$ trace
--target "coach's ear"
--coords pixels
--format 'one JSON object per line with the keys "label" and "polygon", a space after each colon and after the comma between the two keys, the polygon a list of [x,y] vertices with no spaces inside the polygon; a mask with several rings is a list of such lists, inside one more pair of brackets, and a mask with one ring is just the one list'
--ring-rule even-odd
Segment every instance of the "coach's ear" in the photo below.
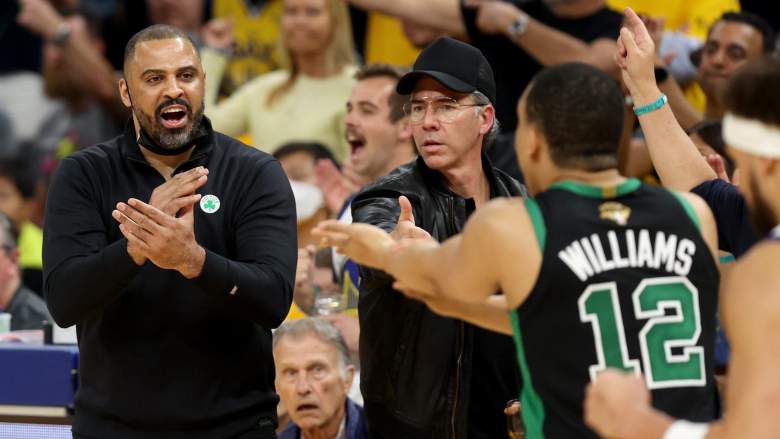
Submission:
{"label": "coach's ear", "polygon": [[131,108],[132,102],[127,85],[125,78],[120,78],[118,82],[119,91],[121,99],[123,103],[127,108]]}

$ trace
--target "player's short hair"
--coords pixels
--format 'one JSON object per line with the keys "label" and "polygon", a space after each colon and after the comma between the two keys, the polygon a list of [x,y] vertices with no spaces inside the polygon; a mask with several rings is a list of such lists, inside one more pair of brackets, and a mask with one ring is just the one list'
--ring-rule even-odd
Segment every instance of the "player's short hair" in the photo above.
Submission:
{"label": "player's short hair", "polygon": [[568,63],[544,69],[536,75],[529,86],[525,107],[527,123],[535,125],[547,141],[553,162],[559,167],[580,169],[593,172],[618,167],[618,149],[623,127],[624,109],[624,99],[616,81],[597,68],[581,63]]}

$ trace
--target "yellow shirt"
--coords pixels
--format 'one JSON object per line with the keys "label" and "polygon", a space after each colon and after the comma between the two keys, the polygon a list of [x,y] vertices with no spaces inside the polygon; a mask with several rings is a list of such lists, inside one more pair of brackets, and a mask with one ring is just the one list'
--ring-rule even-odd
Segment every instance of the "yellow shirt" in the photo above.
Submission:
{"label": "yellow shirt", "polygon": [[315,78],[299,75],[292,87],[278,97],[270,108],[266,104],[269,94],[288,80],[289,72],[281,70],[260,76],[249,82],[219,104],[215,104],[216,98],[215,86],[210,83],[212,77],[219,77],[220,67],[227,60],[212,50],[204,49],[202,55],[203,63],[207,73],[206,92],[206,114],[211,119],[214,129],[230,136],[239,136],[248,132],[252,140],[252,145],[261,150],[272,153],[286,143],[296,141],[312,141],[322,143],[341,161],[347,157],[349,148],[344,136],[345,105],[355,83],[356,66],[344,67],[339,74],[326,78]]}
{"label": "yellow shirt", "polygon": [[409,42],[402,30],[401,22],[397,19],[374,12],[369,12],[365,45],[365,53],[366,63],[383,63],[404,66],[412,66],[420,51]]}
{"label": "yellow shirt", "polygon": [[[658,18],[662,16],[665,20],[665,30],[676,31],[687,27],[686,33],[703,41],[705,40],[709,29],[725,11],[740,11],[739,0],[607,0],[607,6],[619,12],[630,6],[639,14]],[[704,112],[706,105],[706,97],[698,84],[694,82],[684,89],[686,98],[699,112]]]}
{"label": "yellow shirt", "polygon": [[283,7],[283,0],[269,0],[258,10],[249,7],[246,0],[214,0],[213,9],[214,18],[227,18],[232,20],[235,44],[234,53],[225,67],[226,71],[220,87],[221,94],[230,95],[242,85],[256,77],[277,70],[280,66],[280,47],[278,43],[281,18]]}
{"label": "yellow shirt", "polygon": [[654,17],[665,17],[665,29],[673,31],[679,30],[684,26],[688,27],[686,33],[701,40],[705,40],[709,29],[725,11],[740,11],[739,0],[607,0],[607,5],[614,10],[622,11],[630,5],[637,13]]}
{"label": "yellow shirt", "polygon": [[42,256],[43,234],[42,230],[37,226],[30,222],[24,222],[20,228],[18,243],[19,253],[19,264],[22,269],[29,268],[42,270]]}

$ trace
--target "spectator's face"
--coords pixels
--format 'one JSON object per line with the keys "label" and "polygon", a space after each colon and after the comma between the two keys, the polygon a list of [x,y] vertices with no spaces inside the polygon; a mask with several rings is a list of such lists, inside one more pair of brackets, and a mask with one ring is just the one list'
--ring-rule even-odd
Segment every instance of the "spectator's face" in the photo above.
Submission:
{"label": "spectator's face", "polygon": [[284,0],[284,6],[282,18],[282,28],[286,48],[298,55],[307,55],[323,53],[328,46],[332,35],[332,19],[329,14],[326,0]]}
{"label": "spectator's face", "polygon": [[761,57],[763,40],[761,33],[751,26],[743,23],[724,21],[719,21],[713,26],[703,49],[698,74],[699,82],[708,99],[714,99],[720,102],[720,96],[727,80],[736,70],[747,62]]}
{"label": "spectator's face", "polygon": [[415,122],[410,119],[414,140],[420,155],[431,169],[443,172],[459,167],[465,163],[466,158],[474,154],[480,155],[482,137],[489,129],[493,119],[487,117],[485,112],[488,107],[461,107],[453,121],[444,121],[434,115],[433,106],[435,102],[444,102],[448,100],[454,100],[463,105],[473,104],[473,98],[467,94],[454,92],[448,89],[430,77],[425,77],[418,82],[411,97],[411,105],[420,104],[426,106],[424,117],[419,122]]}
{"label": "spectator's face", "polygon": [[340,357],[336,348],[312,335],[305,335],[300,337],[290,336],[284,337],[274,350],[274,357],[276,368],[276,389],[293,422],[305,431],[313,432],[338,425],[344,415],[346,396],[352,381],[353,370],[350,365],[344,377],[342,373]]}
{"label": "spectator's face", "polygon": [[205,75],[194,47],[186,40],[176,38],[173,39],[154,40],[138,43],[132,59],[128,61],[125,79],[120,80],[120,90],[123,102],[132,109],[136,120],[159,145],[165,148],[174,149],[191,142],[194,131],[202,118]]}
{"label": "spectator's face", "polygon": [[389,99],[395,88],[396,81],[387,77],[374,77],[359,81],[353,89],[347,103],[347,113],[345,119],[346,128],[345,133],[346,139],[351,147],[351,161],[355,170],[360,176],[373,180],[381,176],[388,163],[392,162],[404,129],[405,117],[393,124],[390,120],[390,110]]}
{"label": "spectator's face", "polygon": [[317,179],[315,171],[315,158],[307,152],[303,151],[298,151],[283,156],[279,160],[282,167],[289,180],[307,183],[317,186]]}
{"label": "spectator's face", "polygon": [[14,248],[6,248],[3,236],[3,232],[0,232],[0,292],[1,294],[4,286],[12,284],[10,283],[20,277],[18,262],[18,249]]}
{"label": "spectator's face", "polygon": [[5,177],[0,176],[0,211],[6,214],[17,227],[20,227],[22,223],[28,219],[29,211],[27,203],[13,181]]}
{"label": "spectator's face", "polygon": [[203,21],[203,0],[146,0],[149,19],[152,24],[164,24],[173,26],[186,31],[198,31]]}

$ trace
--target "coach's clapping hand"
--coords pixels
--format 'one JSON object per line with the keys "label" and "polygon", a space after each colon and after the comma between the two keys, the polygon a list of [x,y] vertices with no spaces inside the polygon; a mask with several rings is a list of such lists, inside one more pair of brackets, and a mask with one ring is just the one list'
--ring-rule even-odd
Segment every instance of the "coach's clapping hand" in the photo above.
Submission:
{"label": "coach's clapping hand", "polygon": [[194,232],[194,206],[199,197],[191,196],[186,198],[190,203],[175,209],[180,212],[180,217],[173,217],[154,207],[139,200],[132,198],[126,203],[117,203],[117,209],[112,212],[114,219],[120,222],[120,230],[128,241],[128,253],[133,249],[147,258],[160,268],[178,270],[184,277],[193,278],[199,276],[205,260],[205,250],[196,242]]}
{"label": "coach's clapping hand", "polygon": [[[177,174],[167,181],[154,189],[149,202],[150,205],[171,216],[178,216],[180,210],[186,206],[192,205],[200,200],[200,194],[193,193],[207,182],[208,169],[204,167],[200,166],[187,171]],[[137,243],[128,242],[127,249],[128,253],[137,265],[143,265],[147,260]]]}
{"label": "coach's clapping hand", "polygon": [[390,235],[396,241],[407,238],[416,239],[432,239],[430,234],[426,231],[416,226],[411,204],[407,197],[400,195],[399,200],[401,211],[395,228]]}
{"label": "coach's clapping hand", "polygon": [[200,166],[177,174],[167,181],[154,189],[149,200],[149,204],[167,214],[173,216],[178,216],[179,210],[186,206],[191,205],[200,200],[200,195],[194,193],[208,181],[208,170],[204,167]]}

